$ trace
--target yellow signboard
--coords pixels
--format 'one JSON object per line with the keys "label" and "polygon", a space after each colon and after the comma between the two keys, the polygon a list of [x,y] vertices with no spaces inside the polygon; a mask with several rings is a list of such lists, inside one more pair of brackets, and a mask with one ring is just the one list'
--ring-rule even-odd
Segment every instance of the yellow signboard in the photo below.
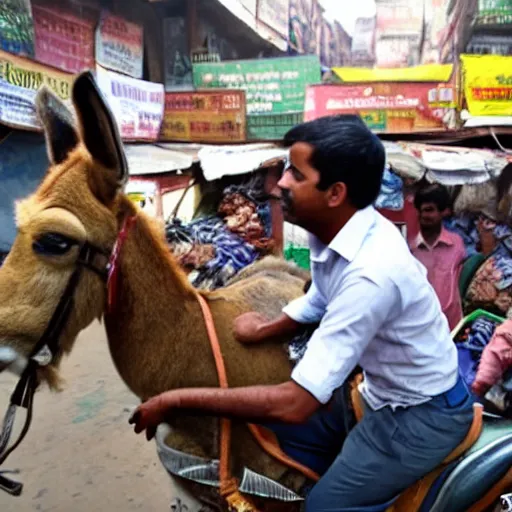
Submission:
{"label": "yellow signboard", "polygon": [[469,111],[472,116],[512,116],[512,57],[492,55],[462,55],[461,59],[463,67],[464,91]]}
{"label": "yellow signboard", "polygon": [[12,85],[26,89],[38,90],[44,84],[53,90],[61,99],[65,100],[69,98],[73,81],[73,75],[32,61],[27,59],[15,56],[6,52],[0,51],[0,78]]}
{"label": "yellow signboard", "polygon": [[447,82],[451,79],[454,65],[450,64],[431,64],[405,68],[353,68],[349,67],[333,68],[334,73],[344,82],[351,83],[374,82]]}
{"label": "yellow signboard", "polygon": [[213,91],[166,93],[164,119],[161,132],[161,141],[218,142],[244,142],[246,138],[246,126],[245,95],[244,91],[234,90],[235,91],[223,90],[219,91]]}
{"label": "yellow signboard", "polygon": [[0,122],[16,127],[34,129],[39,129],[34,103],[37,90],[43,85],[47,86],[59,96],[62,100],[66,101],[70,99],[73,80],[73,75],[40,64],[27,59],[15,56],[0,50]]}

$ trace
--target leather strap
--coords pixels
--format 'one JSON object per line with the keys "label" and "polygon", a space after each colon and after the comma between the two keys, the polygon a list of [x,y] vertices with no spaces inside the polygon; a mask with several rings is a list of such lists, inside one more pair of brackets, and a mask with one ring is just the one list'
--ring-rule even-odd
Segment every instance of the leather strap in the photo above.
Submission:
{"label": "leather strap", "polygon": [[[219,341],[211,311],[206,301],[202,295],[197,294],[197,298],[201,308],[216,367],[219,381],[219,387],[223,389],[228,389],[227,374]],[[223,418],[221,420],[220,445],[220,465],[219,470],[222,490],[222,484],[228,482],[231,478],[229,464],[229,455],[231,435],[231,420]]]}
{"label": "leather strap", "polygon": [[[219,464],[220,486],[220,493],[228,505],[229,510],[233,510],[239,512],[259,512],[251,500],[241,494],[238,489],[238,481],[231,475],[230,466],[231,422],[229,419],[221,418],[220,423],[220,449]],[[215,362],[219,381],[220,388],[227,389],[228,385],[227,374],[221,349],[212,314],[208,304],[203,296],[197,293],[196,296],[201,308],[207,332]]]}

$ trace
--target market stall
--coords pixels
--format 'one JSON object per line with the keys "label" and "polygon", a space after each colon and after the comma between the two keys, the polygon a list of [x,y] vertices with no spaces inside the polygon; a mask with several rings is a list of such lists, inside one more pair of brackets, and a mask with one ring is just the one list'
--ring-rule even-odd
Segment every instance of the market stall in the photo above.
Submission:
{"label": "market stall", "polygon": [[199,150],[197,171],[194,179],[200,191],[200,197],[191,222],[185,222],[178,207],[166,224],[166,233],[170,248],[188,274],[191,282],[198,288],[213,289],[223,286],[241,270],[267,254],[281,254],[283,245],[283,221],[280,206],[269,194],[277,183],[282,169],[282,162],[288,151],[271,144],[253,144],[236,146],[206,146]]}

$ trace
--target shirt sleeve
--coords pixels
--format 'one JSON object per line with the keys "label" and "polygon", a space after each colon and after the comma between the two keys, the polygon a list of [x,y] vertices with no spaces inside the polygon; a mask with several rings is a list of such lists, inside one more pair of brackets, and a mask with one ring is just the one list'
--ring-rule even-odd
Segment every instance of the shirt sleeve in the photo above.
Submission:
{"label": "shirt sleeve", "polygon": [[373,280],[367,277],[355,276],[345,280],[336,296],[329,304],[319,327],[310,339],[305,355],[292,372],[292,380],[308,391],[323,404],[327,403],[335,390],[341,386],[359,361],[366,348],[390,316],[401,304],[399,288],[389,279]]}
{"label": "shirt sleeve", "polygon": [[326,311],[326,301],[323,295],[320,293],[313,280],[313,281],[307,293],[303,296],[293,301],[283,308],[283,312],[288,316],[297,322],[302,324],[319,323]]}

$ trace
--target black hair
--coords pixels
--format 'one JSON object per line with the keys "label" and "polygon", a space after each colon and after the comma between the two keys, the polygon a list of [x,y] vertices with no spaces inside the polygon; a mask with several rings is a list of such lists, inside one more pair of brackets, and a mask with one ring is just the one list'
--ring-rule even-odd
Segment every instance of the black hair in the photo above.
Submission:
{"label": "black hair", "polygon": [[317,186],[321,190],[326,190],[336,182],[345,182],[349,202],[357,209],[362,209],[372,204],[377,198],[380,191],[385,164],[385,149],[379,138],[369,130],[366,125],[358,115],[337,115],[321,118],[295,126],[284,137],[284,147],[289,147],[296,143],[303,142],[312,145],[314,149],[310,163],[320,173],[320,180]]}
{"label": "black hair", "polygon": [[426,203],[431,203],[435,204],[439,211],[443,211],[451,207],[451,198],[447,188],[441,184],[432,184],[421,188],[416,192],[414,200],[414,205],[417,210],[420,210],[422,205]]}

